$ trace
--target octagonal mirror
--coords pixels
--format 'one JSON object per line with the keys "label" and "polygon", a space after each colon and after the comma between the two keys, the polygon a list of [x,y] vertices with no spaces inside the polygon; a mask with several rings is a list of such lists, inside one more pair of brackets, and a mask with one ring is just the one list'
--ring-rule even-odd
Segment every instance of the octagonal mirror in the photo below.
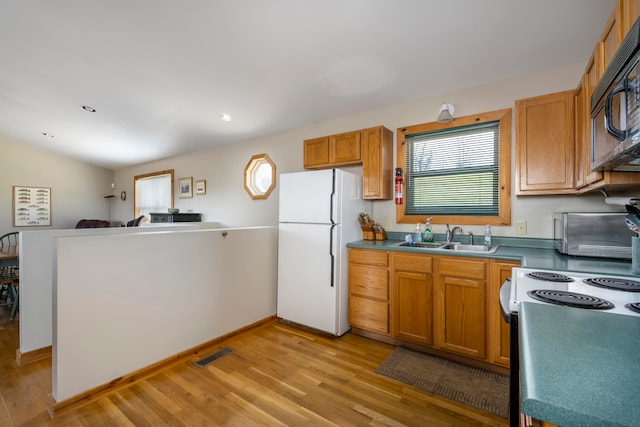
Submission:
{"label": "octagonal mirror", "polygon": [[252,199],[266,199],[275,186],[275,181],[276,167],[267,154],[259,154],[251,157],[244,171],[244,188]]}

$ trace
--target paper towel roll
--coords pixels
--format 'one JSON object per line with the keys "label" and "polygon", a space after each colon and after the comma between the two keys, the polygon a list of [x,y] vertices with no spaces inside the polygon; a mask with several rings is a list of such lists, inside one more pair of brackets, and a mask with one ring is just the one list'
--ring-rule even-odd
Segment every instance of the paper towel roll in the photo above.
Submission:
{"label": "paper towel roll", "polygon": [[635,205],[640,203],[640,199],[636,198],[622,197],[606,197],[605,199],[605,203],[609,205],[623,206],[626,205]]}

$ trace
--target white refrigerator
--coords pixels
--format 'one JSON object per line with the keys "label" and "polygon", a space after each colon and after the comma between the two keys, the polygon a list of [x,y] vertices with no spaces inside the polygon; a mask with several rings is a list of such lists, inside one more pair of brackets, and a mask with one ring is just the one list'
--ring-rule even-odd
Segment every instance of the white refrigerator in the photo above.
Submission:
{"label": "white refrigerator", "polygon": [[277,313],[280,318],[339,336],[348,331],[348,256],[346,243],[363,239],[358,217],[360,212],[371,213],[371,202],[362,199],[362,177],[339,169],[328,169],[284,174],[280,174],[278,260],[278,280]]}

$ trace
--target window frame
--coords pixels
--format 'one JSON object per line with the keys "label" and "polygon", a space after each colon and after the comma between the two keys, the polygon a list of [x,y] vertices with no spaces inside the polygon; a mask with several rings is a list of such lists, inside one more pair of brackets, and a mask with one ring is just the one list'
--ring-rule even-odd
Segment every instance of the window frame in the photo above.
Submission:
{"label": "window frame", "polygon": [[[267,199],[274,188],[276,184],[276,165],[265,152],[261,154],[253,155],[245,167],[244,172],[244,188],[251,198],[255,200],[260,199]],[[262,192],[254,185],[255,174],[262,165],[267,165],[271,167],[270,180],[269,184],[266,189]]]}
{"label": "window frame", "polygon": [[134,176],[134,201],[133,206],[134,210],[134,214],[133,218],[137,218],[140,216],[138,206],[137,180],[142,179],[147,179],[155,176],[170,175],[171,179],[171,198],[170,207],[173,208],[174,206],[174,169],[160,171],[139,175]]}
{"label": "window frame", "polygon": [[[500,131],[498,160],[499,164],[499,214],[494,216],[476,215],[406,215],[404,203],[396,205],[396,223],[424,223],[428,217],[432,217],[432,223],[439,224],[449,223],[453,224],[486,225],[506,226],[511,225],[511,150],[512,124],[512,108],[461,117],[456,117],[453,122],[447,123],[430,122],[411,126],[397,128],[397,167],[402,168],[404,177],[406,153],[406,138],[415,135],[449,129],[498,121]],[[406,200],[406,185],[403,185],[403,200]]]}

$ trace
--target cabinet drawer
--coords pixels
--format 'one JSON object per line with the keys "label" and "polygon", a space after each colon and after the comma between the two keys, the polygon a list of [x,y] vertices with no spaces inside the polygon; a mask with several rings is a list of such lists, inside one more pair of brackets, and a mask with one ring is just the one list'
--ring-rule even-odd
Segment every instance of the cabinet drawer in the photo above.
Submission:
{"label": "cabinet drawer", "polygon": [[486,260],[475,260],[463,259],[456,257],[443,257],[439,259],[438,272],[441,275],[473,279],[478,280],[486,280],[486,275],[487,264]]}
{"label": "cabinet drawer", "polygon": [[388,267],[388,252],[375,250],[369,250],[357,249],[349,248],[349,259],[350,263],[355,263],[371,265],[375,266]]}
{"label": "cabinet drawer", "polygon": [[371,266],[367,265],[351,264],[349,268],[349,292],[356,295],[388,301],[388,270],[385,268]]}
{"label": "cabinet drawer", "polygon": [[432,272],[432,257],[426,255],[416,254],[401,254],[395,253],[392,255],[393,269],[395,270],[408,271],[424,273],[428,273]]}
{"label": "cabinet drawer", "polygon": [[389,334],[389,313],[388,304],[384,302],[372,300],[355,296],[350,296],[349,301],[349,322],[351,326],[385,334]]}

